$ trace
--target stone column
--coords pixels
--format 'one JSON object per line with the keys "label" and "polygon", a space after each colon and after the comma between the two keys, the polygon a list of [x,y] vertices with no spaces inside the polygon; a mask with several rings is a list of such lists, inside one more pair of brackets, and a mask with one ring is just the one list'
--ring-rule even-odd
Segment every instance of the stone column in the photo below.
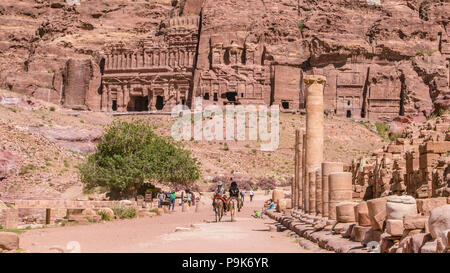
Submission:
{"label": "stone column", "polygon": [[307,211],[311,214],[315,214],[316,212],[316,179],[315,170],[312,171],[308,173],[308,177],[309,197],[309,211]]}
{"label": "stone column", "polygon": [[298,209],[298,208],[302,209],[302,200],[303,196],[302,187],[302,161],[303,163],[302,156],[302,147],[300,143],[300,142],[303,137],[303,135],[299,129],[298,131],[298,135],[296,135],[296,145],[295,147],[297,155],[297,165],[296,163],[297,169],[297,177],[296,181],[297,193],[296,201],[297,200],[296,208]]}
{"label": "stone column", "polygon": [[299,204],[298,200],[299,194],[299,190],[298,183],[300,174],[299,157],[299,146],[300,134],[300,130],[296,130],[295,140],[295,144],[294,148],[295,152],[294,163],[295,164],[294,169],[295,170],[294,177],[292,184],[293,185],[292,190],[292,206],[294,210],[298,208],[298,204]]}
{"label": "stone column", "polygon": [[308,212],[309,206],[309,187],[308,189],[306,179],[307,179],[306,166],[306,134],[303,134],[302,149],[302,178],[303,198],[303,210],[306,212]]}
{"label": "stone column", "polygon": [[322,176],[321,178],[322,172],[320,168],[316,170],[315,175],[315,188],[316,186],[315,192],[316,196],[315,197],[315,201],[316,213],[322,215]]}
{"label": "stone column", "polygon": [[[323,91],[326,80],[325,76],[313,75],[304,76],[304,81],[306,85],[306,149],[305,151],[306,155],[305,170],[308,175],[306,179],[306,184],[316,180],[315,173],[317,169],[321,170],[321,166],[323,159],[323,143],[324,131],[323,124],[324,120],[323,107]],[[314,184],[314,187],[309,186],[309,209],[307,212],[314,213],[316,212],[315,205],[316,190]],[[310,202],[312,197],[315,202]],[[311,173],[313,177],[309,177]]]}
{"label": "stone column", "polygon": [[323,162],[322,165],[322,217],[328,217],[329,211],[329,174],[332,173],[339,172],[343,172],[343,163],[337,162]]}
{"label": "stone column", "polygon": [[331,220],[336,220],[336,204],[343,202],[352,202],[352,173],[348,172],[337,172],[329,174],[329,211],[328,218]]}
{"label": "stone column", "polygon": [[294,208],[295,204],[295,176],[291,183],[291,207]]}

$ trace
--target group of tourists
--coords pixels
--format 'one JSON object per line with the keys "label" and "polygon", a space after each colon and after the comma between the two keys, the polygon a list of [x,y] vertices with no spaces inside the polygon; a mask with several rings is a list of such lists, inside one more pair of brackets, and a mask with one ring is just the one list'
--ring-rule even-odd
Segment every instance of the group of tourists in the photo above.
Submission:
{"label": "group of tourists", "polygon": [[[215,198],[219,197],[223,199],[226,203],[225,205],[226,205],[227,210],[229,210],[229,201],[234,198],[238,201],[238,211],[240,211],[243,206],[245,200],[246,190],[243,188],[239,189],[237,183],[234,181],[231,182],[229,190],[229,196],[230,197],[226,198],[225,193],[225,188],[222,181],[218,181],[217,187],[214,194],[214,198]],[[250,189],[249,194],[250,198],[250,202],[252,202],[253,201],[254,193],[253,189]]]}
{"label": "group of tourists", "polygon": [[[244,188],[243,187],[240,191],[240,196],[243,203],[245,199],[245,196],[246,192]],[[252,190],[251,188],[249,192],[250,202],[252,202],[254,194],[253,188]]]}
{"label": "group of tourists", "polygon": [[[160,191],[157,196],[158,198],[158,208],[162,208],[165,204],[169,206],[169,210],[174,210],[175,205],[176,201],[176,196],[175,191],[171,190],[173,191]],[[188,189],[186,190],[181,192],[181,196],[179,199],[179,203],[180,207],[186,201],[189,207],[195,205],[196,199],[194,192],[193,192]]]}

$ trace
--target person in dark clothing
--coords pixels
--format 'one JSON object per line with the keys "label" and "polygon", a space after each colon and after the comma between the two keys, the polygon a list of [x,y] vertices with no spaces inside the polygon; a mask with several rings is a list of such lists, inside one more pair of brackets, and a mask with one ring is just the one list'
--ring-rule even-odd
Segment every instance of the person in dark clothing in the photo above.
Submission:
{"label": "person in dark clothing", "polygon": [[[229,200],[231,200],[231,198],[235,198],[238,202],[238,210],[239,212],[242,207],[242,203],[239,197],[239,189],[236,182],[234,180],[231,184],[229,191],[230,196]],[[228,206],[228,210],[230,209]]]}

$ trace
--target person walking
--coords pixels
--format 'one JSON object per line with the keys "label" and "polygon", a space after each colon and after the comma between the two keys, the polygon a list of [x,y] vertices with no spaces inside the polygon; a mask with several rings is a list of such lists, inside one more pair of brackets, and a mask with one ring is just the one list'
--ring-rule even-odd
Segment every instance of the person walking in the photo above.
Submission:
{"label": "person walking", "polygon": [[191,197],[192,201],[192,205],[195,206],[196,205],[195,201],[196,203],[196,197],[194,192],[190,193],[193,195]]}
{"label": "person walking", "polygon": [[240,192],[242,203],[244,203],[245,193],[245,191],[243,187],[242,190]]}
{"label": "person walking", "polygon": [[254,194],[253,190],[251,188],[249,194],[250,198],[250,202],[252,202],[252,201]]}
{"label": "person walking", "polygon": [[165,196],[166,195],[162,192],[159,192],[158,195],[158,208],[162,208],[162,204],[164,200]]}
{"label": "person walking", "polygon": [[192,203],[192,194],[189,192],[187,192],[187,198],[188,206],[190,207]]}
{"label": "person walking", "polygon": [[179,206],[183,206],[182,205],[184,201],[184,195],[185,191],[183,189],[181,192],[181,198],[179,202]]}
{"label": "person walking", "polygon": [[172,191],[170,193],[170,200],[169,211],[171,206],[173,211],[174,210],[175,202],[176,198],[175,193],[176,192]]}

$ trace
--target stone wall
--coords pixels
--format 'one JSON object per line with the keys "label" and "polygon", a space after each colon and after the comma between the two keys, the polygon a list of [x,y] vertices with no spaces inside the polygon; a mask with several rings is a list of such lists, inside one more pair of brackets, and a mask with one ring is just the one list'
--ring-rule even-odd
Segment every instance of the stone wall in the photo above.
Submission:
{"label": "stone wall", "polygon": [[[85,212],[92,213],[92,211],[108,208],[123,206],[127,206],[138,207],[140,202],[124,201],[87,201],[65,200],[15,200],[11,201],[4,201],[9,206],[6,208],[0,208],[0,224],[4,228],[15,229],[20,222],[28,222],[29,218],[32,218],[30,222],[37,222],[30,213],[30,211],[41,210],[46,210],[45,220],[44,224],[50,224],[54,223],[56,218],[65,218],[69,219],[70,212]],[[26,210],[24,217],[20,217],[20,210]],[[93,216],[96,216],[95,211]]]}

